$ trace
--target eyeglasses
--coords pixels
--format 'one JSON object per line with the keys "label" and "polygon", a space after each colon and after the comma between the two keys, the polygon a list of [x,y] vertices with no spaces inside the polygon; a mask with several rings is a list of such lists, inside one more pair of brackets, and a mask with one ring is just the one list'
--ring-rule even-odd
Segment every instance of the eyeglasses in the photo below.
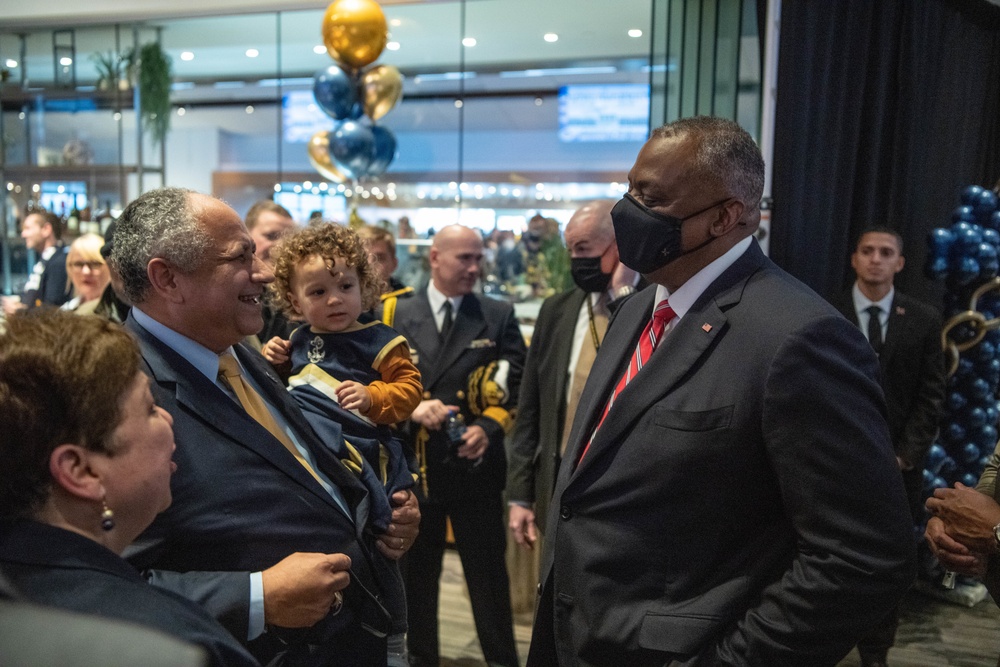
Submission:
{"label": "eyeglasses", "polygon": [[102,267],[106,266],[105,262],[96,260],[92,260],[90,261],[76,261],[68,263],[70,268],[77,271],[81,271],[86,268],[93,272],[96,271]]}

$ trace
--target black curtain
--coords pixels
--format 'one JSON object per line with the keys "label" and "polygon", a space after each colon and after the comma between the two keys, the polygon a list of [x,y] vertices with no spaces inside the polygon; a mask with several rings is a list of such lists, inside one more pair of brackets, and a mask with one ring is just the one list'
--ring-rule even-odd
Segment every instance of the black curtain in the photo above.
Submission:
{"label": "black curtain", "polygon": [[907,264],[895,283],[900,289],[940,307],[941,286],[923,277],[927,231],[948,224],[962,187],[973,183],[992,188],[1000,176],[1000,8],[983,0],[786,0],[782,5],[772,194],[774,199],[770,255],[779,264],[827,298],[850,286],[849,256],[860,230],[872,224],[886,224],[902,233]]}

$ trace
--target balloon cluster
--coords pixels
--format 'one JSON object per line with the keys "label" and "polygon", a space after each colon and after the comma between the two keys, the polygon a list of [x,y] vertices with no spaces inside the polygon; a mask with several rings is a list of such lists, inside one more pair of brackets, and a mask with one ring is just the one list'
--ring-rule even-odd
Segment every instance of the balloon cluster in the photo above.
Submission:
{"label": "balloon cluster", "polygon": [[[937,442],[930,448],[924,472],[924,494],[929,497],[935,488],[951,487],[958,481],[971,487],[975,485],[997,442],[1000,413],[997,391],[1000,380],[1000,329],[983,330],[982,323],[1000,316],[1000,293],[990,287],[979,289],[997,278],[1000,267],[1000,213],[997,195],[992,191],[974,185],[963,188],[960,205],[953,211],[951,227],[934,228],[928,235],[928,257],[925,272],[930,279],[945,280],[947,290],[945,296],[946,331],[949,339],[958,345],[972,342],[981,334],[982,339],[951,362],[955,372],[948,379],[944,414]],[[983,317],[976,319],[967,317],[971,304]]]}
{"label": "balloon cluster", "polygon": [[313,91],[317,103],[335,122],[333,130],[314,133],[308,144],[309,160],[315,169],[329,180],[340,183],[383,174],[395,157],[397,145],[393,132],[374,124],[397,105],[402,96],[402,76],[396,67],[384,65],[369,67],[380,55],[388,39],[387,23],[380,7],[374,0],[337,0],[328,6],[322,24],[323,39],[329,55],[338,63],[315,73]]}

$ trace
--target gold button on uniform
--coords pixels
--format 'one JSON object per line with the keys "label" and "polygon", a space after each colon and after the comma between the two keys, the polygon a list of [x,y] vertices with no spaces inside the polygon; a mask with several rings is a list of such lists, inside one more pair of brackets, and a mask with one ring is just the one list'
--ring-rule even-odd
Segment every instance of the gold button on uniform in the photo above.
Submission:
{"label": "gold button on uniform", "polygon": [[423,398],[424,400],[428,400],[431,399],[431,393],[428,391],[424,391],[423,394]]}
{"label": "gold button on uniform", "polygon": [[456,398],[459,400],[464,400],[465,398],[465,392],[461,390],[458,390],[456,394]]}

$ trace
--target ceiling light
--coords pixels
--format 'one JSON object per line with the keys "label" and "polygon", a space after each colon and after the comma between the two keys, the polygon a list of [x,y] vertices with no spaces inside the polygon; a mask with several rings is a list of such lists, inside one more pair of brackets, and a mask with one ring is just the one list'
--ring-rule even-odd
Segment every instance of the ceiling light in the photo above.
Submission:
{"label": "ceiling light", "polygon": [[539,97],[536,97],[533,103],[537,106],[542,106],[544,101],[543,102],[543,98]]}
{"label": "ceiling light", "polygon": [[183,107],[178,107],[177,112],[176,112],[178,116],[184,116],[186,113],[186,109]]}
{"label": "ceiling light", "polygon": [[16,60],[12,59],[7,59],[5,64],[7,68],[13,69],[17,67],[18,66],[18,62]]}
{"label": "ceiling light", "polygon": [[60,60],[60,65],[67,67],[71,65],[72,65],[73,61],[72,58],[68,57],[62,57]]}
{"label": "ceiling light", "polygon": [[459,109],[463,107],[463,101],[459,99],[456,99],[454,103],[455,108]]}
{"label": "ceiling light", "polygon": [[546,33],[543,38],[547,42],[553,43],[559,40],[559,36],[555,33]]}
{"label": "ceiling light", "polygon": [[186,61],[190,61],[194,59],[194,53],[189,51],[185,51],[180,54],[181,60]]}
{"label": "ceiling light", "polygon": [[399,27],[402,23],[400,19],[396,18],[395,19],[391,19],[389,22],[390,26],[395,27]]}
{"label": "ceiling light", "polygon": [[632,37],[633,38],[638,38],[642,36],[643,34],[642,30],[638,29],[630,29],[628,32],[628,36]]}
{"label": "ceiling light", "polygon": [[246,50],[245,55],[249,58],[255,58],[259,55],[259,51],[257,49],[251,48]]}
{"label": "ceiling light", "polygon": [[313,52],[318,55],[326,54],[327,50],[325,46],[323,45],[317,45],[313,47]]}
{"label": "ceiling light", "polygon": [[398,51],[400,48],[400,43],[395,41],[391,41],[386,43],[386,48],[391,51]]}
{"label": "ceiling light", "polygon": [[254,107],[251,105],[247,105],[245,109],[246,113],[249,114],[253,114],[254,112]]}
{"label": "ceiling light", "polygon": [[467,37],[462,40],[463,46],[468,47],[473,47],[477,45],[477,40],[473,37]]}

